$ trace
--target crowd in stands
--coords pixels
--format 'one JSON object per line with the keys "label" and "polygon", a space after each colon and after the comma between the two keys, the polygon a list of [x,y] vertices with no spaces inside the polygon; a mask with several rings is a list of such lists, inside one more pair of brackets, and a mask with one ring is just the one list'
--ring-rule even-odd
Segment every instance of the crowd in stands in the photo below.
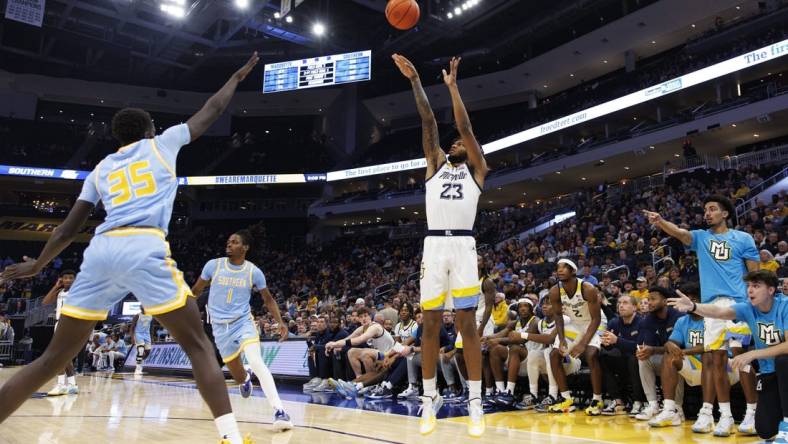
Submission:
{"label": "crowd in stands", "polygon": [[[526,300],[532,301],[522,314],[544,316],[542,302],[550,287],[556,283],[556,261],[567,257],[579,266],[578,276],[596,286],[603,296],[603,310],[609,323],[619,317],[623,299],[641,317],[655,310],[648,301],[649,288],[659,287],[671,292],[698,279],[697,258],[682,245],[650,225],[641,210],[659,211],[663,217],[689,229],[704,228],[703,199],[711,190],[737,200],[749,197],[749,190],[780,167],[724,171],[698,170],[668,176],[663,187],[596,194],[587,190],[568,197],[565,206],[576,212],[576,216],[536,234],[522,238],[516,235],[556,207],[512,208],[480,213],[476,222],[483,270],[494,281],[496,294],[492,315],[498,333],[508,328]],[[347,351],[324,360],[326,347],[361,327],[377,322],[410,351],[419,350],[419,281],[421,240],[411,238],[392,240],[386,234],[359,238],[341,237],[325,245],[294,245],[289,248],[272,248],[263,222],[250,227],[256,239],[250,258],[259,264],[278,303],[291,337],[306,338],[312,348],[311,389],[328,390],[327,378],[343,379],[339,389],[346,394],[366,389],[368,396],[412,396],[418,392],[418,369],[389,353],[370,375],[370,361],[362,354]],[[738,228],[752,235],[760,254],[762,268],[776,272],[779,277],[788,277],[788,224],[787,191],[759,203],[735,222]],[[222,254],[220,248],[230,233],[215,227],[200,226],[185,230],[173,230],[170,237],[172,251],[189,284],[194,282],[206,261]],[[79,247],[69,250],[37,277],[0,284],[0,311],[12,316],[20,311],[17,301],[25,302],[47,291],[63,267],[78,268]],[[451,345],[453,314],[447,311],[443,320],[449,337],[443,341],[441,373],[452,395],[461,396],[462,370],[452,364],[457,353]],[[87,347],[87,362],[97,369],[112,365],[112,342],[100,339]],[[276,324],[257,296],[251,302],[261,338],[276,339]],[[32,255],[37,250],[34,243],[18,246],[3,262],[4,267],[17,259],[25,246]],[[116,342],[128,337],[127,327],[121,324],[104,328],[103,335],[119,334]],[[625,396],[608,387],[611,399]],[[633,400],[647,401],[644,397],[631,395]],[[503,397],[504,405],[512,405],[509,398]],[[518,392],[530,394],[518,384]]]}

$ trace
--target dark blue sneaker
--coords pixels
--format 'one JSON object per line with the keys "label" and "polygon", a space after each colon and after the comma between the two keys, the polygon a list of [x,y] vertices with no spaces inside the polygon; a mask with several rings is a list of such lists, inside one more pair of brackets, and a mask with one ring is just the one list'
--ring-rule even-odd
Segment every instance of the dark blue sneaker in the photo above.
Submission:
{"label": "dark blue sneaker", "polygon": [[495,403],[501,406],[510,407],[515,404],[515,399],[513,395],[508,391],[504,391],[496,396],[494,399]]}
{"label": "dark blue sneaker", "polygon": [[366,398],[370,400],[380,400],[393,398],[393,393],[391,388],[385,387],[382,385],[376,387],[371,391],[366,394]]}
{"label": "dark blue sneaker", "polygon": [[495,399],[496,399],[496,395],[494,394],[492,395],[483,395],[482,406],[485,409],[489,409],[496,406]]}
{"label": "dark blue sneaker", "polygon": [[246,370],[247,375],[247,379],[244,383],[239,385],[240,393],[243,398],[248,398],[251,394],[253,389],[252,378],[253,373],[250,368]]}
{"label": "dark blue sneaker", "polygon": [[273,428],[274,430],[280,432],[289,430],[293,428],[293,425],[288,414],[283,410],[277,410],[274,417]]}

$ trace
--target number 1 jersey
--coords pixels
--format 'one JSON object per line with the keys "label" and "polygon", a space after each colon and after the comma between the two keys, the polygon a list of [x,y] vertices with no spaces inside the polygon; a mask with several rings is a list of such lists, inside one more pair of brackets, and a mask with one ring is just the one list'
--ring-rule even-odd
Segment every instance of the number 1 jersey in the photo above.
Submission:
{"label": "number 1 jersey", "polygon": [[482,191],[476,181],[470,168],[465,163],[453,167],[447,160],[434,175],[425,182],[426,193],[425,200],[428,230],[472,230],[474,225],[479,197]]}

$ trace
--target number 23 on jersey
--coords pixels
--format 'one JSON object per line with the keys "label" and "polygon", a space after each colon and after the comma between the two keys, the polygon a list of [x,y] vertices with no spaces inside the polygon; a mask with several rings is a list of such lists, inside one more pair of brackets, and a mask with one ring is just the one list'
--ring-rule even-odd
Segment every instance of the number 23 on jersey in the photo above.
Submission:
{"label": "number 23 on jersey", "polygon": [[153,174],[149,169],[151,163],[147,160],[141,160],[129,164],[125,167],[113,171],[107,176],[110,184],[109,190],[112,206],[115,207],[122,205],[128,202],[133,198],[141,198],[155,193],[157,189]]}

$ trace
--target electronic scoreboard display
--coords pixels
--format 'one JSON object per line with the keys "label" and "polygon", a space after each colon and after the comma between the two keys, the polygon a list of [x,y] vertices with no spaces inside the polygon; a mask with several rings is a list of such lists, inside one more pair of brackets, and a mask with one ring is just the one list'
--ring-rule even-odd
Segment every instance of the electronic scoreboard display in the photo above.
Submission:
{"label": "electronic scoreboard display", "polygon": [[264,78],[263,93],[269,93],[302,89],[346,83],[370,80],[371,76],[371,50],[363,51],[269,64],[264,66]]}

